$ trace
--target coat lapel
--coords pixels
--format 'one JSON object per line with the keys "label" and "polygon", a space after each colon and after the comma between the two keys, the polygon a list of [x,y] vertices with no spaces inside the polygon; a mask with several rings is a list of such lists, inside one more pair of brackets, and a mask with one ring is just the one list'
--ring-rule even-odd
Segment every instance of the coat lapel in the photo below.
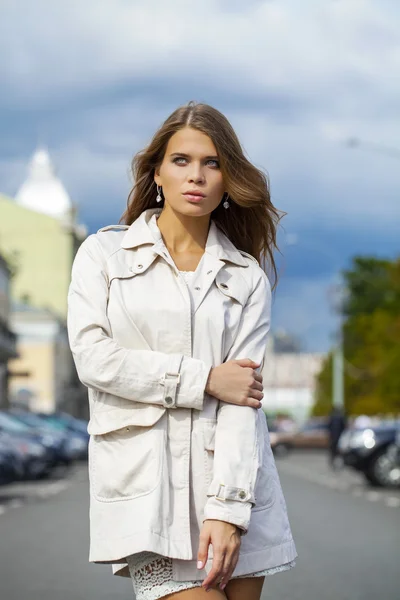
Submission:
{"label": "coat lapel", "polygon": [[[215,222],[211,220],[205,251],[192,279],[191,286],[193,298],[193,314],[197,311],[215,281],[220,290],[238,301],[242,301],[246,294],[246,290],[240,289],[243,280],[239,273],[233,274],[231,269],[227,273],[227,267],[233,264],[247,269],[248,264],[241,254],[227,237],[218,227]],[[158,256],[165,260],[177,274],[178,270],[164,242],[156,220],[162,208],[146,209],[131,225],[122,239],[121,246],[125,251],[123,257],[126,266],[131,273],[135,274],[144,273]]]}

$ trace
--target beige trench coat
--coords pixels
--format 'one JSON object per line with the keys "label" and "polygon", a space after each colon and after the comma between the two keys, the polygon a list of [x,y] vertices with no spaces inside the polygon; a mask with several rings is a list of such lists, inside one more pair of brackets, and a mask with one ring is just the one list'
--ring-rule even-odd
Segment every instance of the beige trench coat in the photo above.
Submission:
{"label": "beige trench coat", "polygon": [[[130,227],[118,226],[107,227],[86,239],[75,257],[68,300],[68,325],[70,344],[80,379],[89,389],[90,562],[113,563],[114,574],[127,575],[126,556],[146,549],[172,558],[174,580],[200,579],[203,575],[196,568],[199,533],[204,519],[217,519],[235,524],[243,530],[240,559],[233,575],[241,575],[293,561],[296,555],[284,499],[270,446],[265,414],[260,410],[223,403],[204,392],[210,369],[230,359],[248,358],[264,361],[270,318],[271,291],[267,277],[254,258],[238,250],[211,220],[205,252],[192,279],[194,299],[193,304],[186,283],[176,267],[164,243],[156,221],[161,209],[147,209]],[[204,571],[211,569],[212,551],[210,546],[210,557]]]}

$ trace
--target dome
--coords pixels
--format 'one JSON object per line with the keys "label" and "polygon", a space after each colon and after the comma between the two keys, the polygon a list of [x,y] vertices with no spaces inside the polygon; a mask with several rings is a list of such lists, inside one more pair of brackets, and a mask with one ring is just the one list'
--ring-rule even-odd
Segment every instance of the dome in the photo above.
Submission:
{"label": "dome", "polygon": [[56,177],[53,165],[46,149],[40,148],[34,154],[29,165],[29,176],[17,192],[15,199],[18,204],[34,211],[43,213],[56,218],[63,219],[69,217],[73,208],[72,202],[61,181]]}

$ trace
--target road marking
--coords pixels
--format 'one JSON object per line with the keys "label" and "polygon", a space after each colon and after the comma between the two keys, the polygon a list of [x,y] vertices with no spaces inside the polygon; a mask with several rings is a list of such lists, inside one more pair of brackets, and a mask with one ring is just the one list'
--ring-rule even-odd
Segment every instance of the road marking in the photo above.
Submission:
{"label": "road marking", "polygon": [[368,491],[366,494],[367,499],[373,502],[375,502],[381,499],[383,495],[378,492],[374,491]]}
{"label": "road marking", "polygon": [[24,494],[23,498],[7,500],[7,495],[4,496],[5,505],[0,505],[0,515],[6,513],[8,509],[19,508],[26,504],[40,500],[45,500],[59,494],[68,488],[74,480],[70,479],[64,481],[44,482],[37,486],[31,484],[31,482],[13,484],[7,490],[10,495],[15,495],[18,491],[18,495]]}
{"label": "road marking", "polygon": [[385,502],[387,506],[395,508],[400,507],[400,498],[394,497],[388,496],[390,497],[385,498]]}

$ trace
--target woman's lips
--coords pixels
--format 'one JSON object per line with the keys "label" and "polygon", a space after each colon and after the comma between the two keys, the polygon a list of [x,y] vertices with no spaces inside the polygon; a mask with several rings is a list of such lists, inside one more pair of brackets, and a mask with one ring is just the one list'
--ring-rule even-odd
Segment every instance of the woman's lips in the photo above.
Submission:
{"label": "woman's lips", "polygon": [[196,194],[192,194],[187,193],[183,194],[186,199],[191,202],[196,202],[198,203],[204,200],[204,196]]}

